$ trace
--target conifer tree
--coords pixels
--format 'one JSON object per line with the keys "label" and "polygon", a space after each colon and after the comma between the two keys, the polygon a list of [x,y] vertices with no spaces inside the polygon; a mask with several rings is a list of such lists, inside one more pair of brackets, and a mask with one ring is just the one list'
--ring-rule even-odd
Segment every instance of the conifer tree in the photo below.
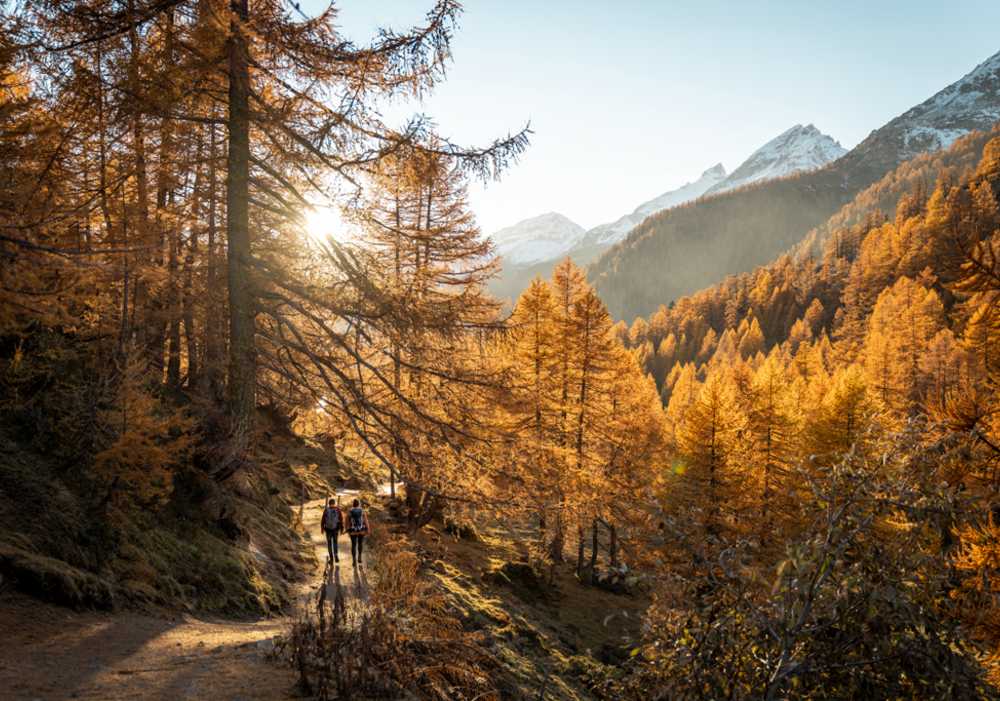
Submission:
{"label": "conifer tree", "polygon": [[735,406],[731,388],[721,373],[711,373],[698,392],[697,398],[688,410],[678,435],[679,449],[685,464],[683,479],[684,493],[704,508],[704,528],[709,535],[718,535],[723,530],[722,507],[731,495],[733,486],[728,469],[734,431]]}
{"label": "conifer tree", "polygon": [[776,353],[771,353],[749,379],[749,383],[738,386],[738,400],[745,418],[738,446],[738,459],[747,478],[744,483],[742,498],[755,506],[755,512],[749,519],[757,524],[757,531],[762,540],[771,539],[788,517],[788,505],[793,502],[797,486],[792,481],[791,464],[797,452],[795,438],[798,433],[797,411],[792,402],[787,374],[781,359]]}
{"label": "conifer tree", "polygon": [[856,446],[861,450],[865,449],[868,438],[867,434],[874,411],[874,407],[869,399],[863,371],[858,365],[853,364],[835,371],[818,407],[811,412],[806,421],[807,452],[821,463],[832,460]]}
{"label": "conifer tree", "polygon": [[936,292],[907,277],[902,277],[891,287],[884,290],[879,296],[870,318],[865,350],[866,370],[869,385],[876,391],[879,401],[898,418],[911,416],[919,411],[928,388],[926,375],[921,368],[925,350],[944,324],[944,309]]}

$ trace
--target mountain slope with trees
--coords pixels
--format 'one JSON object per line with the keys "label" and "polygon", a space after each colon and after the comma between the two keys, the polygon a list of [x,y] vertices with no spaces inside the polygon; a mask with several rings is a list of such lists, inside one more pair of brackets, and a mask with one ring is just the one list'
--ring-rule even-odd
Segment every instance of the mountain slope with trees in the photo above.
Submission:
{"label": "mountain slope with trees", "polygon": [[[371,455],[398,474],[404,451],[417,452],[420,432],[458,451],[471,430],[464,419],[437,408],[426,389],[409,393],[415,378],[434,376],[438,401],[454,409],[468,408],[469,388],[483,381],[468,339],[497,325],[496,306],[480,294],[490,264],[465,264],[489,251],[465,212],[463,177],[496,174],[526,146],[525,133],[470,151],[434,137],[424,117],[391,129],[366,107],[378,99],[427,91],[440,81],[459,7],[445,0],[431,8],[424,25],[405,32],[382,31],[369,46],[357,46],[337,36],[333,8],[305,22],[278,3],[92,3],[85,12],[67,12],[58,1],[4,8],[0,46],[2,180],[0,184],[0,345],[4,368],[0,427],[10,459],[3,472],[3,570],[21,589],[105,605],[120,591],[130,600],[230,609],[225,590],[266,591],[297,575],[286,559],[259,571],[270,550],[260,538],[276,538],[293,550],[297,538],[288,501],[300,499],[302,477],[271,451],[279,439],[304,425],[335,475],[361,477],[357,458]],[[326,198],[332,173],[354,189],[347,205],[369,233],[370,248],[315,242],[303,233],[311,202]],[[215,602],[209,586],[169,582],[184,562],[208,579],[226,580]],[[46,511],[35,529],[25,513],[50,492],[61,508]],[[287,597],[260,595],[264,611],[287,603]],[[77,535],[72,545],[52,536],[66,530]],[[316,414],[332,418],[333,428],[319,426]]]}
{"label": "mountain slope with trees", "polygon": [[[996,464],[998,457],[996,338],[1000,272],[1000,207],[1000,135],[997,131],[961,138],[947,153],[917,158],[851,204],[863,221],[832,230],[815,256],[811,247],[677,303],[618,333],[643,353],[647,367],[661,380],[676,473],[664,497],[676,544],[675,578],[718,576],[715,584],[678,596],[675,585],[650,638],[653,666],[638,665],[635,694],[653,679],[681,695],[703,683],[723,693],[734,682],[715,677],[719,654],[727,655],[726,669],[747,671],[742,694],[783,697],[788,689],[819,683],[849,696],[873,681],[841,672],[854,654],[862,668],[880,655],[911,655],[948,665],[951,652],[964,646],[986,662],[992,682],[1000,678],[992,583],[995,573]],[[856,594],[884,624],[917,632],[886,640],[886,649],[872,636],[853,637],[847,632],[865,624],[843,618]],[[932,688],[967,698],[996,693],[943,686],[906,687],[915,671],[899,669],[884,678],[884,693],[928,693]],[[749,572],[727,571],[727,557],[779,568],[771,592],[783,592],[777,600],[757,589]],[[922,580],[902,599],[878,582],[906,582],[914,571]],[[888,189],[899,197],[892,217],[878,210]],[[815,584],[804,590],[780,574],[789,570]],[[767,651],[742,659],[737,651],[744,645]],[[821,593],[857,577],[865,583]],[[805,646],[793,651],[783,641],[796,638]],[[935,620],[917,623],[919,608]],[[921,636],[927,624],[937,631],[930,639]],[[687,547],[699,553],[693,564]]]}

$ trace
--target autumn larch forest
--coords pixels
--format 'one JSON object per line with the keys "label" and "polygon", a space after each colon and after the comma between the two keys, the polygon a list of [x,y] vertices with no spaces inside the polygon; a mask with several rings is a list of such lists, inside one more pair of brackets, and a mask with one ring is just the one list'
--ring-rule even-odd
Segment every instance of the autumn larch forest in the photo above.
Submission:
{"label": "autumn larch forest", "polygon": [[[728,175],[721,164],[618,221],[588,230],[555,213],[487,233],[476,206],[502,189],[554,135],[533,123],[531,96],[518,105],[522,118],[475,142],[457,138],[423,109],[461,63],[462,18],[484,10],[438,0],[409,28],[385,25],[358,39],[342,27],[347,8],[272,0],[46,0],[0,3],[0,697],[13,699],[903,699],[1000,698],[1000,125],[1000,53],[848,149],[810,124],[781,133]],[[365,521],[363,559],[329,519],[353,520],[355,499]]]}

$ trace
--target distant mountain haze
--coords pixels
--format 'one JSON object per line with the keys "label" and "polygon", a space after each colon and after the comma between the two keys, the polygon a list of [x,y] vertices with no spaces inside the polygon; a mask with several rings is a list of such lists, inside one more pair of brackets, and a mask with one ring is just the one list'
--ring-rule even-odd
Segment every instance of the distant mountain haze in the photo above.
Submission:
{"label": "distant mountain haze", "polygon": [[[614,316],[628,320],[651,313],[657,307],[714,284],[729,275],[749,271],[772,260],[801,241],[813,229],[821,225],[862,190],[915,155],[945,147],[972,130],[988,130],[1000,117],[1000,52],[950,86],[876,130],[852,150],[820,168],[770,180],[761,180],[723,192],[713,192],[693,203],[654,214],[633,229],[625,240],[612,247],[590,266],[588,275]],[[807,141],[809,127],[797,127],[799,135],[791,141],[797,145]],[[825,155],[834,155],[838,150],[821,138],[811,135],[816,144],[826,146]],[[770,170],[769,158],[759,160],[762,170]],[[736,177],[743,165],[729,177]]]}
{"label": "distant mountain haze", "polygon": [[514,299],[536,275],[548,277],[557,262],[569,254],[580,266],[590,263],[615,243],[623,239],[631,229],[651,214],[697,199],[727,176],[722,164],[717,164],[703,172],[700,178],[645,202],[613,222],[602,224],[587,231],[561,214],[549,213],[525,220],[492,234],[497,254],[502,260],[504,272],[490,283],[491,292],[501,298]]}
{"label": "distant mountain haze", "polygon": [[503,258],[505,264],[518,265],[528,265],[542,261],[560,258],[565,255],[582,239],[586,232],[582,227],[561,214],[550,212],[520,222],[497,232],[492,236],[497,254]]}
{"label": "distant mountain haze", "polygon": [[759,181],[787,176],[805,170],[813,170],[839,158],[847,151],[833,138],[821,132],[813,125],[803,126],[799,124],[785,131],[759,148],[730,175],[720,162],[704,171],[698,179],[645,202],[613,222],[599,225],[585,232],[567,218],[554,212],[523,221],[494,233],[493,239],[503,263],[503,273],[490,284],[492,292],[503,298],[514,298],[537,275],[547,277],[557,261],[568,255],[579,265],[591,264],[613,245],[625,239],[628,233],[650,216],[694,201],[709,194],[726,191]]}
{"label": "distant mountain haze", "polygon": [[692,201],[703,195],[724,181],[726,177],[726,170],[719,162],[703,172],[697,180],[686,184],[675,190],[667,192],[640,205],[631,213],[623,216],[614,222],[599,225],[588,231],[581,241],[583,245],[613,244],[625,238],[628,232],[647,217],[660,211]]}

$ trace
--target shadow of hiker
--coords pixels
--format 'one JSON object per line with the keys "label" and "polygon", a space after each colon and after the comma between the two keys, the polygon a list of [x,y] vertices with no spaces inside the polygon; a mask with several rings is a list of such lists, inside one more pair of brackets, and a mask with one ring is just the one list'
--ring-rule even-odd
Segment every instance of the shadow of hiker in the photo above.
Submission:
{"label": "shadow of hiker", "polygon": [[369,598],[369,587],[364,568],[358,567],[353,570],[355,579],[356,595],[359,600],[367,603]]}
{"label": "shadow of hiker", "polygon": [[317,606],[322,617],[325,605],[330,604],[334,618],[334,625],[337,625],[343,621],[346,613],[345,590],[341,580],[341,573],[339,565],[328,562],[318,591]]}
{"label": "shadow of hiker", "polygon": [[335,619],[339,620],[346,614],[346,608],[344,590],[342,586],[339,567],[334,567],[333,580],[333,607]]}

